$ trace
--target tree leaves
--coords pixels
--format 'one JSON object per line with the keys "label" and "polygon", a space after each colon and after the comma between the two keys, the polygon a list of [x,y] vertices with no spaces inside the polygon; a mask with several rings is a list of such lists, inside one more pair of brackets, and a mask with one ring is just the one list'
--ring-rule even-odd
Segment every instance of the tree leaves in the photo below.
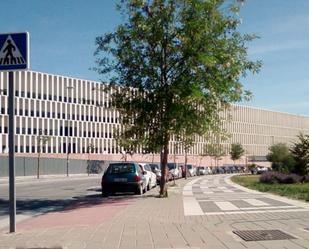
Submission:
{"label": "tree leaves", "polygon": [[237,30],[240,20],[238,14],[241,3],[236,2],[226,8],[227,4],[222,0],[207,1],[203,0],[122,0],[119,8],[124,17],[124,22],[113,32],[96,38],[97,71],[104,75],[111,75],[112,83],[123,89],[113,95],[115,106],[121,114],[121,120],[124,127],[121,131],[122,146],[152,152],[159,152],[163,146],[168,146],[169,138],[174,135],[190,146],[196,135],[203,136],[209,132],[220,133],[220,112],[232,103],[238,102],[247,98],[251,94],[243,86],[239,80],[249,72],[258,72],[262,64],[258,61],[250,61],[247,56],[247,43],[258,37],[251,35],[242,35]]}

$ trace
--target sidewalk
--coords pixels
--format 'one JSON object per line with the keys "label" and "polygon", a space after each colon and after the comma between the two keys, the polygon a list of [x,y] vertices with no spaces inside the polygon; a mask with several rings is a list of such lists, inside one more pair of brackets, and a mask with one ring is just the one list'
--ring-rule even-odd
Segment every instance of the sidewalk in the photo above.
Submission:
{"label": "sidewalk", "polygon": [[[19,176],[15,177],[15,182],[16,184],[25,183],[30,183],[28,182],[35,183],[51,181],[62,181],[78,179],[83,179],[89,177],[97,178],[101,174],[89,174],[91,175],[85,174],[71,174],[67,177],[66,175],[41,175],[39,179],[38,179],[36,175],[30,176]],[[9,184],[9,177],[0,177],[0,184]]]}
{"label": "sidewalk", "polygon": [[[309,212],[289,212],[217,215],[206,216],[206,215],[185,216],[183,206],[183,186],[194,179],[177,180],[177,186],[169,188],[169,198],[156,198],[158,188],[151,190],[141,197],[134,196],[116,197],[106,199],[100,198],[97,203],[72,207],[62,212],[51,213],[22,222],[17,225],[17,234],[8,234],[0,231],[0,249],[17,248],[51,248],[84,249],[95,249],[102,248],[106,249],[157,248],[163,249],[168,248],[200,248],[219,249],[248,248],[252,249],[277,248],[309,248],[309,231],[300,228],[309,228]],[[263,229],[281,229],[297,238],[292,240],[284,240],[256,242],[245,242],[231,232],[238,229],[242,230]]]}

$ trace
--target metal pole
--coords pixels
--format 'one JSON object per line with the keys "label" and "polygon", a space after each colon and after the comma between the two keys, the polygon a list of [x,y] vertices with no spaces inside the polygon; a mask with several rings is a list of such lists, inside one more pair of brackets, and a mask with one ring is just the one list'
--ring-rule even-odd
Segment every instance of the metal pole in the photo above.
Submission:
{"label": "metal pole", "polygon": [[11,233],[15,232],[16,228],[16,224],[15,220],[16,214],[16,203],[15,180],[15,143],[14,139],[15,133],[15,123],[14,119],[15,111],[15,105],[14,98],[15,94],[14,83],[14,74],[13,72],[9,72],[9,82],[8,86],[9,90],[8,102],[9,114],[9,202],[10,224],[10,231]]}
{"label": "metal pole", "polygon": [[68,178],[69,176],[69,154],[71,150],[70,137],[70,121],[69,102],[70,104],[69,97],[69,90],[71,90],[75,88],[72,86],[67,86],[66,89],[67,103],[66,107],[67,109],[67,113],[66,120],[67,126],[66,147],[67,158],[66,159],[66,174]]}
{"label": "metal pole", "polygon": [[66,119],[67,127],[66,146],[66,152],[67,156],[66,161],[66,175],[68,178],[69,174],[69,131],[70,133],[69,124],[69,94],[68,96],[69,89],[70,88],[66,87],[67,102],[66,107],[67,112]]}
{"label": "metal pole", "polygon": [[[68,151],[67,151],[67,155],[66,164],[67,162],[66,167],[66,174],[68,178],[69,175],[69,155]],[[67,146],[67,150],[69,149],[69,146]]]}

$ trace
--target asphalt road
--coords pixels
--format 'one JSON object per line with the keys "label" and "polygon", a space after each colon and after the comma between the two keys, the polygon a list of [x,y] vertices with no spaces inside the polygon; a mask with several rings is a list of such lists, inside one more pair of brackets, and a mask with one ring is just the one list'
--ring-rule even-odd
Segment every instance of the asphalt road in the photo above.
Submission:
{"label": "asphalt road", "polygon": [[[90,176],[92,177],[72,178],[68,178],[41,180],[34,179],[16,183],[16,196],[17,214],[31,216],[57,210],[62,210],[71,206],[86,202],[97,202],[101,201],[100,176]],[[9,214],[9,188],[8,183],[0,183],[0,221],[7,218]]]}

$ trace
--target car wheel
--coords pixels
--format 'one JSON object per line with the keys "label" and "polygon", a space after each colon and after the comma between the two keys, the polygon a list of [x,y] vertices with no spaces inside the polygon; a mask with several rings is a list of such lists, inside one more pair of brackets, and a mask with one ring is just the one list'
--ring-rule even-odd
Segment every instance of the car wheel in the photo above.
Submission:
{"label": "car wheel", "polygon": [[143,188],[142,185],[139,185],[139,186],[135,192],[137,195],[142,195],[144,191],[143,192]]}
{"label": "car wheel", "polygon": [[150,180],[147,186],[147,190],[148,192],[151,188],[151,182]]}
{"label": "car wheel", "polygon": [[109,193],[107,190],[102,190],[102,197],[108,197]]}

